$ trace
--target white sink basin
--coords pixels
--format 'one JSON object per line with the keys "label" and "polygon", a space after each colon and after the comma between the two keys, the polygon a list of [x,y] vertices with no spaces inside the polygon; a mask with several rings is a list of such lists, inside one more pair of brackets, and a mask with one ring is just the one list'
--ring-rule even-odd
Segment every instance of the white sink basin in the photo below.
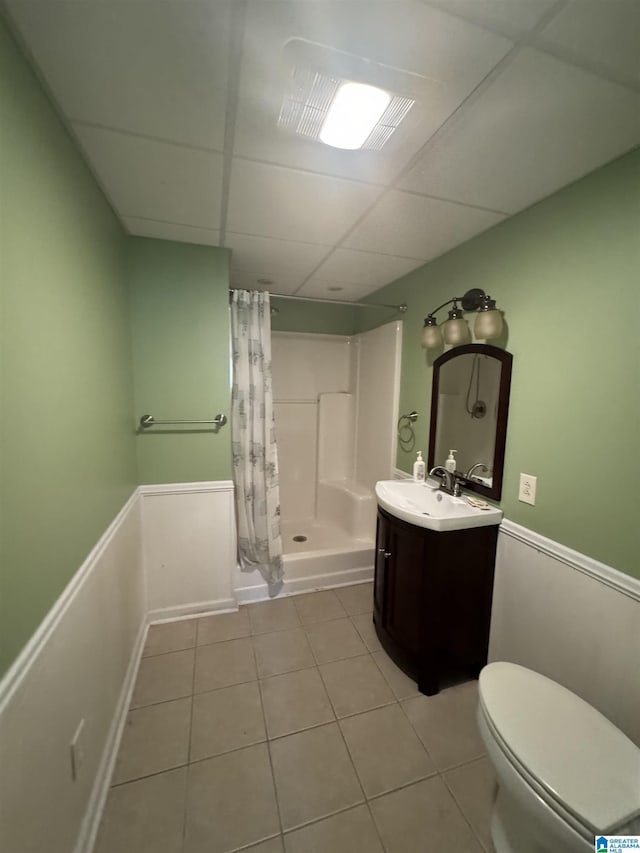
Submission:
{"label": "white sink basin", "polygon": [[448,531],[500,524],[503,515],[502,511],[492,506],[487,509],[478,509],[471,506],[464,497],[457,498],[447,494],[429,483],[418,483],[410,480],[377,481],[375,488],[378,504],[390,514],[409,523],[436,531]]}

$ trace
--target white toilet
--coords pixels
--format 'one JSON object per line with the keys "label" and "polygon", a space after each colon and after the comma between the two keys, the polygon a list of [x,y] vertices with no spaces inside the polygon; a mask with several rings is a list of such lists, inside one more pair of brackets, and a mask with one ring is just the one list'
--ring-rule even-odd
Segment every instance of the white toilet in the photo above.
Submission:
{"label": "white toilet", "polygon": [[594,839],[601,835],[640,835],[640,749],[598,711],[564,687],[540,674],[515,664],[498,662],[487,665],[480,674],[478,719],[481,734],[497,775],[498,788],[491,824],[493,843],[498,853],[582,853],[594,850]]}

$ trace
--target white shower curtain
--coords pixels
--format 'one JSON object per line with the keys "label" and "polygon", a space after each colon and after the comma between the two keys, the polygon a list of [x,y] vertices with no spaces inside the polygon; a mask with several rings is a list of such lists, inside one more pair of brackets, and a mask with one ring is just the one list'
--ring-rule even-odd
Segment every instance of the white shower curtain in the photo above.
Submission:
{"label": "white shower curtain", "polygon": [[231,305],[231,322],[233,373],[231,419],[233,472],[238,531],[238,552],[242,568],[258,568],[268,583],[275,584],[282,579],[283,573],[277,452],[274,427],[271,358],[270,300],[267,292],[233,290]]}

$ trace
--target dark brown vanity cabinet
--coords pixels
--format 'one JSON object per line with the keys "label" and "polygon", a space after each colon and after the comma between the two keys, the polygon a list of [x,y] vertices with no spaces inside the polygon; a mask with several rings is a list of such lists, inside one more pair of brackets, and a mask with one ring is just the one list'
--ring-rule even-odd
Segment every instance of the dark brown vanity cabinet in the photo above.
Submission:
{"label": "dark brown vanity cabinet", "polygon": [[408,675],[417,681],[421,692],[428,695],[436,694],[442,685],[465,677],[477,677],[487,658],[498,525],[463,530],[438,532],[406,523],[378,508],[374,595],[374,622],[377,634],[385,650]]}

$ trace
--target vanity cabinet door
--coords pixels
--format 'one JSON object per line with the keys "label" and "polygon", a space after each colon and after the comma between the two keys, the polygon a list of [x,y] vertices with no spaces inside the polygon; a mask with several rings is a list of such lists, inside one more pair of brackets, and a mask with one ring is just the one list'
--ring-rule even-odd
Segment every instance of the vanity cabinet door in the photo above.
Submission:
{"label": "vanity cabinet door", "polygon": [[476,678],[487,659],[495,555],[498,527],[487,527],[439,533],[409,524],[379,510],[376,549],[374,600],[374,622],[379,639],[389,655],[408,675],[417,681],[419,690],[426,695],[434,695],[450,677],[462,674]]}
{"label": "vanity cabinet door", "polygon": [[416,606],[416,602],[424,601],[426,575],[428,570],[423,531],[408,525],[393,522],[389,522],[387,595],[383,624],[390,636],[408,652],[412,653],[420,651],[424,643],[423,630],[424,621],[422,608]]}
{"label": "vanity cabinet door", "polygon": [[375,620],[379,624],[383,624],[383,609],[386,596],[385,591],[387,572],[387,563],[389,528],[389,523],[385,517],[378,513],[375,556],[374,592],[374,608]]}

